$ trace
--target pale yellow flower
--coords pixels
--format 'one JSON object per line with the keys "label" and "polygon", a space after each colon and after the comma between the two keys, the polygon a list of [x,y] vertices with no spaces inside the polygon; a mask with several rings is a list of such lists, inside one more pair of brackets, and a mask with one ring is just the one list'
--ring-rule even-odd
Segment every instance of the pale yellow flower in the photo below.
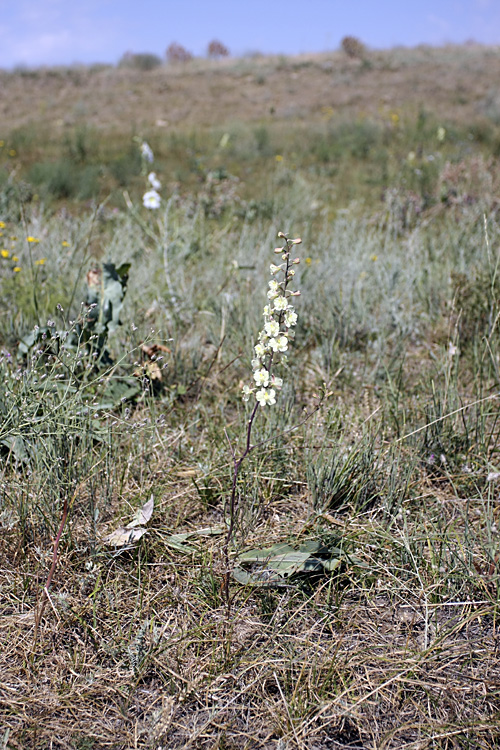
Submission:
{"label": "pale yellow flower", "polygon": [[39,243],[40,241],[39,239],[32,236],[29,236],[26,238],[28,243]]}
{"label": "pale yellow flower", "polygon": [[44,265],[46,261],[46,259],[45,258],[41,258],[35,261],[35,265],[39,265],[37,266]]}

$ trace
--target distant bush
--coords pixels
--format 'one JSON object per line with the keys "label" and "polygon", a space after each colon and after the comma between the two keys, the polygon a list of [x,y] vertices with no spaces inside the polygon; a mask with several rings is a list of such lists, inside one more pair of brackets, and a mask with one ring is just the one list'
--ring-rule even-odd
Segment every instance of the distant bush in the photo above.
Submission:
{"label": "distant bush", "polygon": [[173,63],[183,63],[192,60],[193,55],[181,45],[177,43],[173,43],[169,45],[166,51],[166,58],[168,62]]}
{"label": "distant bush", "polygon": [[160,57],[151,53],[136,53],[126,52],[119,61],[118,66],[120,67],[124,67],[146,72],[152,70],[161,66],[162,62]]}
{"label": "distant bush", "polygon": [[98,196],[99,190],[99,179],[101,170],[98,165],[88,165],[81,168],[69,159],[62,159],[56,162],[38,162],[32,165],[29,171],[28,176],[31,183],[41,189],[45,197],[60,200],[77,198],[85,200]]}
{"label": "distant bush", "polygon": [[353,36],[347,36],[342,39],[341,43],[341,47],[344,53],[351,58],[363,60],[366,55],[366,48],[364,44],[357,38]]}
{"label": "distant bush", "polygon": [[212,40],[209,44],[207,50],[207,54],[208,58],[213,59],[217,59],[229,56],[229,50],[224,44],[217,40]]}

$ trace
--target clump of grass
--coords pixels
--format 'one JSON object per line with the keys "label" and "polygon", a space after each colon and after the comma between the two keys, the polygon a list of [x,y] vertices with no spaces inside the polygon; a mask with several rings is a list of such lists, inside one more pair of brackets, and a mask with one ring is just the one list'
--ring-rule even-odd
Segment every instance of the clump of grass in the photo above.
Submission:
{"label": "clump of grass", "polygon": [[152,53],[136,53],[128,52],[123,55],[118,64],[118,67],[134,69],[143,72],[148,72],[162,66],[162,61],[160,57]]}

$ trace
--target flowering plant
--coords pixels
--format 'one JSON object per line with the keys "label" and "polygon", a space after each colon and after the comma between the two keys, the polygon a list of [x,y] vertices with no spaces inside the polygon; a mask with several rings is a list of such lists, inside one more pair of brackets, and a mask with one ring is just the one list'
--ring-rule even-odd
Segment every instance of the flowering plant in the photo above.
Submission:
{"label": "flowering plant", "polygon": [[246,429],[246,443],[242,454],[238,458],[231,443],[230,447],[233,460],[233,477],[231,494],[228,506],[229,525],[223,551],[226,568],[224,583],[225,599],[230,607],[229,590],[229,545],[233,536],[235,521],[237,486],[238,475],[242,463],[254,447],[251,442],[252,427],[258,410],[260,406],[272,405],[276,404],[276,391],[282,388],[283,380],[273,374],[273,369],[279,358],[284,364],[289,343],[294,337],[294,327],[297,321],[297,314],[289,300],[300,295],[300,291],[293,291],[290,287],[295,275],[295,266],[300,262],[298,258],[290,257],[293,246],[301,243],[301,238],[289,239],[282,231],[277,236],[284,241],[284,245],[274,249],[275,254],[280,255],[282,262],[277,266],[274,262],[270,266],[270,272],[272,276],[267,293],[269,303],[263,308],[264,326],[258,336],[258,340],[254,347],[254,356],[252,360],[253,380],[252,386],[245,384],[242,388],[243,400],[248,401],[253,394],[255,401]]}

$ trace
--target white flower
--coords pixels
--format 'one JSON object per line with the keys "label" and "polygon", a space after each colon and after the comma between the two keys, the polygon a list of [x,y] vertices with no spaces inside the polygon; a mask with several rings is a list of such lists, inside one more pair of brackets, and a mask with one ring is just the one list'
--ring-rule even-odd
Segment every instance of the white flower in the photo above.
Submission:
{"label": "white flower", "polygon": [[283,335],[278,338],[278,351],[281,352],[285,352],[288,348],[288,340],[286,336]]}
{"label": "white flower", "polygon": [[148,176],[148,180],[154,190],[158,190],[161,189],[161,183],[157,177],[155,172],[150,172]]}
{"label": "white flower", "polygon": [[143,196],[143,204],[146,208],[151,209],[155,209],[159,208],[161,199],[159,194],[155,190],[151,190],[146,192]]}
{"label": "white flower", "polygon": [[273,279],[273,280],[269,281],[269,290],[267,293],[267,297],[271,300],[275,299],[278,295],[280,290],[280,286],[278,282],[277,281]]}
{"label": "white flower", "polygon": [[279,324],[276,320],[271,320],[266,322],[264,326],[264,330],[266,335],[270,337],[274,337],[278,335],[280,329]]}
{"label": "white flower", "polygon": [[248,401],[251,393],[253,393],[253,389],[248,386],[249,385],[244,385],[242,389],[242,397],[244,401]]}
{"label": "white flower", "polygon": [[286,326],[290,327],[295,325],[297,321],[297,314],[291,309],[292,310],[287,310],[285,313],[284,321]]}
{"label": "white flower", "polygon": [[253,373],[253,377],[257,386],[267,386],[270,378],[269,373],[265,368],[260,368],[262,369],[257,370]]}
{"label": "white flower", "polygon": [[264,356],[266,352],[266,349],[262,343],[257,343],[254,347],[255,352],[257,357],[260,358]]}
{"label": "white flower", "polygon": [[278,296],[274,301],[274,310],[277,311],[282,311],[287,310],[288,304],[287,299],[283,296]]}
{"label": "white flower", "polygon": [[276,388],[281,389],[283,384],[283,379],[273,375],[271,378],[271,385]]}
{"label": "white flower", "polygon": [[263,310],[263,316],[266,318],[270,318],[271,316],[271,307],[268,305],[266,305]]}
{"label": "white flower", "polygon": [[153,152],[151,148],[147,142],[143,141],[141,145],[141,155],[146,162],[152,163],[154,158]]}
{"label": "white flower", "polygon": [[261,390],[257,391],[255,395],[257,400],[261,406],[265,406],[267,404],[272,405],[276,403],[275,392],[272,388],[268,390],[262,388]]}
{"label": "white flower", "polygon": [[260,368],[261,366],[261,360],[258,358],[254,358],[256,359],[252,359],[251,362],[252,370],[256,370]]}
{"label": "white flower", "polygon": [[270,263],[270,272],[273,276],[281,270],[281,266],[276,265],[272,263],[271,265]]}
{"label": "white flower", "polygon": [[284,336],[280,336],[277,338],[271,338],[269,342],[269,347],[274,351],[283,352],[287,350],[288,346],[288,339]]}

